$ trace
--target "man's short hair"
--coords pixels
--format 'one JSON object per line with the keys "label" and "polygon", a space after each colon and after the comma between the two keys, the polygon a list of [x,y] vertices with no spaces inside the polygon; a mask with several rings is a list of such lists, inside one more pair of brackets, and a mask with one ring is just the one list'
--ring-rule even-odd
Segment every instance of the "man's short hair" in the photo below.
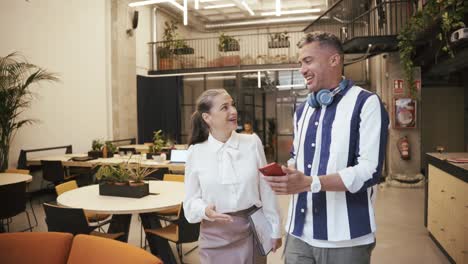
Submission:
{"label": "man's short hair", "polygon": [[339,38],[334,35],[334,34],[326,32],[318,31],[313,31],[315,32],[308,33],[306,36],[301,39],[297,45],[300,49],[301,48],[307,44],[309,44],[313,42],[319,42],[319,46],[324,46],[332,48],[337,51],[340,55],[340,56],[344,56],[344,53],[342,44]]}

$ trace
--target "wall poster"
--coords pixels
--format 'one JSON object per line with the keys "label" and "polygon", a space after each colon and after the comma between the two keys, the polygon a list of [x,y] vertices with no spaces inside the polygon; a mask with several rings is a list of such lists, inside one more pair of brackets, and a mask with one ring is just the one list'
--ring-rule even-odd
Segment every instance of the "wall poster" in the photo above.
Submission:
{"label": "wall poster", "polygon": [[394,109],[394,128],[416,128],[417,106],[416,101],[411,98],[395,98]]}

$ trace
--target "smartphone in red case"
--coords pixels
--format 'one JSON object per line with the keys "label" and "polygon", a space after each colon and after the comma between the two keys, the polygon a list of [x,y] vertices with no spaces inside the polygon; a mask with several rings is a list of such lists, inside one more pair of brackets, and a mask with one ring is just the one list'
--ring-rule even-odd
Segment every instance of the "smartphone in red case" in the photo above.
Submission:
{"label": "smartphone in red case", "polygon": [[259,170],[263,175],[268,176],[282,176],[286,175],[282,170],[280,165],[274,162],[273,162],[261,168],[259,168]]}

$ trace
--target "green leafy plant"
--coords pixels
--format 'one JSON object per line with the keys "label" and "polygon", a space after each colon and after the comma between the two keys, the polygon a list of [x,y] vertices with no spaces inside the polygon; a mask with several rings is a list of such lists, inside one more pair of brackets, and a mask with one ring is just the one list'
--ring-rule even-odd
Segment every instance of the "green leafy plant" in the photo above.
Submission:
{"label": "green leafy plant", "polygon": [[163,45],[160,47],[158,47],[158,54],[160,58],[169,58],[175,54],[193,54],[194,50],[187,44],[185,40],[181,39],[180,38],[176,31],[178,29],[177,22],[173,21],[166,21],[164,30],[163,39]]}
{"label": "green leafy plant", "polygon": [[240,48],[238,40],[237,40],[230,36],[223,33],[221,33],[218,39],[219,40],[218,45],[218,50],[222,52],[231,51],[239,51]]}
{"label": "green leafy plant", "polygon": [[156,130],[158,131],[154,131],[153,138],[153,144],[151,147],[150,152],[153,153],[160,153],[162,150],[164,146],[165,148],[166,143],[165,139],[162,133],[162,130]]}
{"label": "green leafy plant", "polygon": [[[449,55],[449,56],[454,57],[454,53],[449,43],[449,34],[455,29],[466,26],[462,21],[464,12],[463,0],[448,0],[444,1],[436,0],[429,0],[422,10],[418,11],[410,20],[404,29],[398,34],[400,57],[401,63],[411,96],[414,98],[418,98],[413,75],[415,65],[412,59],[415,53],[415,43],[419,34],[420,34],[433,25],[438,21],[441,31],[436,37],[443,43],[441,49],[441,50]],[[436,52],[436,59],[439,53],[440,52]]]}
{"label": "green leafy plant", "polygon": [[112,142],[108,141],[106,141],[105,145],[107,149],[108,153],[115,153],[117,151],[117,147]]}
{"label": "green leafy plant", "polygon": [[97,165],[100,166],[95,176],[97,180],[112,183],[118,182],[119,183],[128,183],[128,182],[130,178],[130,172],[128,169],[128,163],[124,162],[116,165],[114,164],[101,164]]}
{"label": "green leafy plant", "polygon": [[0,57],[0,172],[4,171],[8,168],[8,164],[10,145],[18,129],[27,124],[33,124],[35,120],[21,117],[21,115],[30,105],[34,97],[31,91],[31,85],[36,84],[42,81],[59,81],[58,77],[54,74],[48,72],[44,69],[29,63],[23,58],[16,53],[12,53],[4,57]]}
{"label": "green leafy plant", "polygon": [[135,164],[131,164],[131,165],[127,167],[127,169],[129,173],[129,177],[133,182],[134,183],[143,183],[144,178],[157,170],[157,169],[152,168],[148,167],[142,167],[141,164],[141,160],[140,160]]}
{"label": "green leafy plant", "polygon": [[287,32],[282,32],[284,33],[278,33],[270,34],[270,40],[268,44],[268,47],[271,48],[282,48],[289,47],[290,43],[289,42],[289,37]]}
{"label": "green leafy plant", "polygon": [[270,34],[270,41],[278,41],[276,42],[284,41],[288,41],[289,39],[288,32],[284,31],[286,32],[280,33],[276,33]]}
{"label": "green leafy plant", "polygon": [[103,140],[98,139],[94,139],[92,142],[92,151],[101,151],[104,145],[105,144],[101,141]]}

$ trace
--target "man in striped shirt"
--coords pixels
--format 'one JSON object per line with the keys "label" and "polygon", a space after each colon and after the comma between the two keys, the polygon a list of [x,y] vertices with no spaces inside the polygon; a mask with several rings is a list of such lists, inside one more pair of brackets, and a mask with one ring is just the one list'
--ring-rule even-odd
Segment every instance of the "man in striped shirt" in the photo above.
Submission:
{"label": "man in striped shirt", "polygon": [[377,95],[355,85],[349,80],[342,76],[344,53],[339,38],[329,33],[315,32],[307,35],[299,44],[301,72],[305,79],[310,93],[306,102],[298,107],[294,116],[294,135],[292,159],[288,167],[282,167],[287,176],[264,176],[266,180],[277,194],[294,194],[291,200],[286,228],[288,235],[286,246],[286,263],[369,263],[375,243],[375,232],[376,228],[373,205],[375,197],[375,188],[380,176],[387,142],[388,114]]}

